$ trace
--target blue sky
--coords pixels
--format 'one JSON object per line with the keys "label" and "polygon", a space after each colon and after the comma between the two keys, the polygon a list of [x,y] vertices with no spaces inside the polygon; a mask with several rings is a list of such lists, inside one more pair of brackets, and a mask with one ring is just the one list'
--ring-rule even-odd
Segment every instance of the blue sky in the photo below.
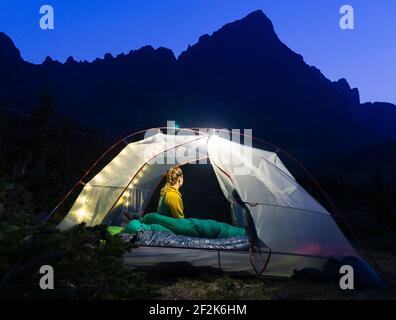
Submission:
{"label": "blue sky", "polygon": [[[155,47],[163,46],[172,49],[177,56],[190,44],[194,44],[202,34],[211,33],[227,23],[243,17],[252,11],[260,9],[270,18],[280,39],[293,50],[303,55],[306,62],[317,67],[331,80],[346,78],[353,87],[359,87],[362,101],[384,101],[396,103],[396,1],[392,0],[319,0],[149,0],[91,0],[0,0],[0,29],[12,38],[25,60],[35,63],[41,63],[47,55],[62,62],[72,55],[77,60],[92,60],[108,52],[115,54],[128,51],[149,44]],[[355,29],[347,31],[339,29],[339,8],[345,4],[351,4],[355,11]],[[39,26],[39,8],[45,4],[52,5],[55,11],[55,30],[41,30]]]}

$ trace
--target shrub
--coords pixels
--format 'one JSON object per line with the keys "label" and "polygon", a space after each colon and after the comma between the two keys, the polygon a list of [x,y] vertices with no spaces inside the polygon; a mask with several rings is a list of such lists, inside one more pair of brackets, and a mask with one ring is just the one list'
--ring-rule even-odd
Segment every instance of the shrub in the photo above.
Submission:
{"label": "shrub", "polygon": [[[62,232],[49,225],[32,226],[1,222],[0,227],[0,298],[13,299],[25,298],[30,299],[142,299],[155,298],[158,294],[155,286],[146,283],[146,277],[145,273],[133,272],[124,266],[122,260],[123,253],[132,249],[132,245],[121,241],[118,237],[113,237],[108,234],[105,226],[87,227],[83,224],[76,226],[68,231]],[[42,265],[51,265],[54,270],[54,290],[42,290],[39,285],[40,277],[39,270]]]}

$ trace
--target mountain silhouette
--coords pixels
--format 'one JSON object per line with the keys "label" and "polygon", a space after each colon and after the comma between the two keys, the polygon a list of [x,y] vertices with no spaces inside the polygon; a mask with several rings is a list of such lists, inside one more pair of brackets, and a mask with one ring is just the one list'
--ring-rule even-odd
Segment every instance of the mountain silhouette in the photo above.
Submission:
{"label": "mountain silhouette", "polygon": [[15,46],[13,42],[7,35],[2,32],[0,32],[0,57],[3,61],[7,59],[10,61],[15,61],[22,60],[21,57],[20,52]]}
{"label": "mountain silhouette", "polygon": [[[211,35],[204,35],[177,58],[170,49],[147,46],[114,56],[108,54],[91,62],[77,62],[71,57],[63,64],[48,57],[42,64],[37,65],[24,61],[15,45],[4,33],[0,33],[0,97],[6,105],[18,110],[27,111],[32,109],[38,96],[44,92],[49,92],[53,96],[59,115],[67,115],[82,124],[94,127],[112,136],[120,136],[140,129],[165,125],[167,120],[175,120],[183,126],[202,127],[252,128],[254,134],[292,151],[300,157],[310,158],[328,152],[340,152],[363,146],[395,140],[396,132],[393,125],[396,119],[396,106],[382,103],[360,104],[358,88],[351,89],[346,79],[331,82],[315,67],[305,63],[303,57],[289,49],[278,37],[271,22],[262,11],[255,11],[244,18],[226,25]],[[379,125],[385,118],[387,125]]]}

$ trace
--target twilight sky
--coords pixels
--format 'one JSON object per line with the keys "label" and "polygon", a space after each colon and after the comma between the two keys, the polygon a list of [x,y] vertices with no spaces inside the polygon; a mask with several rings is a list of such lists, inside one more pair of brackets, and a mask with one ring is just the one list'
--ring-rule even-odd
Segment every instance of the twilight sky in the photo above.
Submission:
{"label": "twilight sky", "polygon": [[[0,29],[11,37],[25,60],[35,63],[41,63],[47,55],[64,63],[68,56],[72,56],[77,60],[92,60],[109,52],[114,55],[149,44],[155,47],[163,46],[172,49],[177,56],[190,44],[194,44],[202,34],[211,33],[227,23],[242,18],[253,10],[261,9],[272,21],[279,38],[295,52],[302,54],[306,62],[319,68],[328,79],[335,80],[343,77],[348,80],[351,86],[359,88],[362,102],[371,101],[383,101],[396,103],[396,1],[391,0],[213,0],[35,0],[0,0]],[[355,12],[355,29],[346,31],[339,28],[339,8],[345,4],[353,5]],[[53,5],[55,13],[55,30],[41,30],[39,26],[40,7],[45,4]]]}

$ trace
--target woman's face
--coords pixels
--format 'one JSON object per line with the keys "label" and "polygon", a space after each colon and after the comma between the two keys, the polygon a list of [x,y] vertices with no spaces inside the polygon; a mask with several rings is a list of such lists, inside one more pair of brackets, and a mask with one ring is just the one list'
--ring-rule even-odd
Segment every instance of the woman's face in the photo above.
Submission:
{"label": "woman's face", "polygon": [[184,179],[183,181],[183,175],[178,178],[179,186],[181,187],[183,184]]}

